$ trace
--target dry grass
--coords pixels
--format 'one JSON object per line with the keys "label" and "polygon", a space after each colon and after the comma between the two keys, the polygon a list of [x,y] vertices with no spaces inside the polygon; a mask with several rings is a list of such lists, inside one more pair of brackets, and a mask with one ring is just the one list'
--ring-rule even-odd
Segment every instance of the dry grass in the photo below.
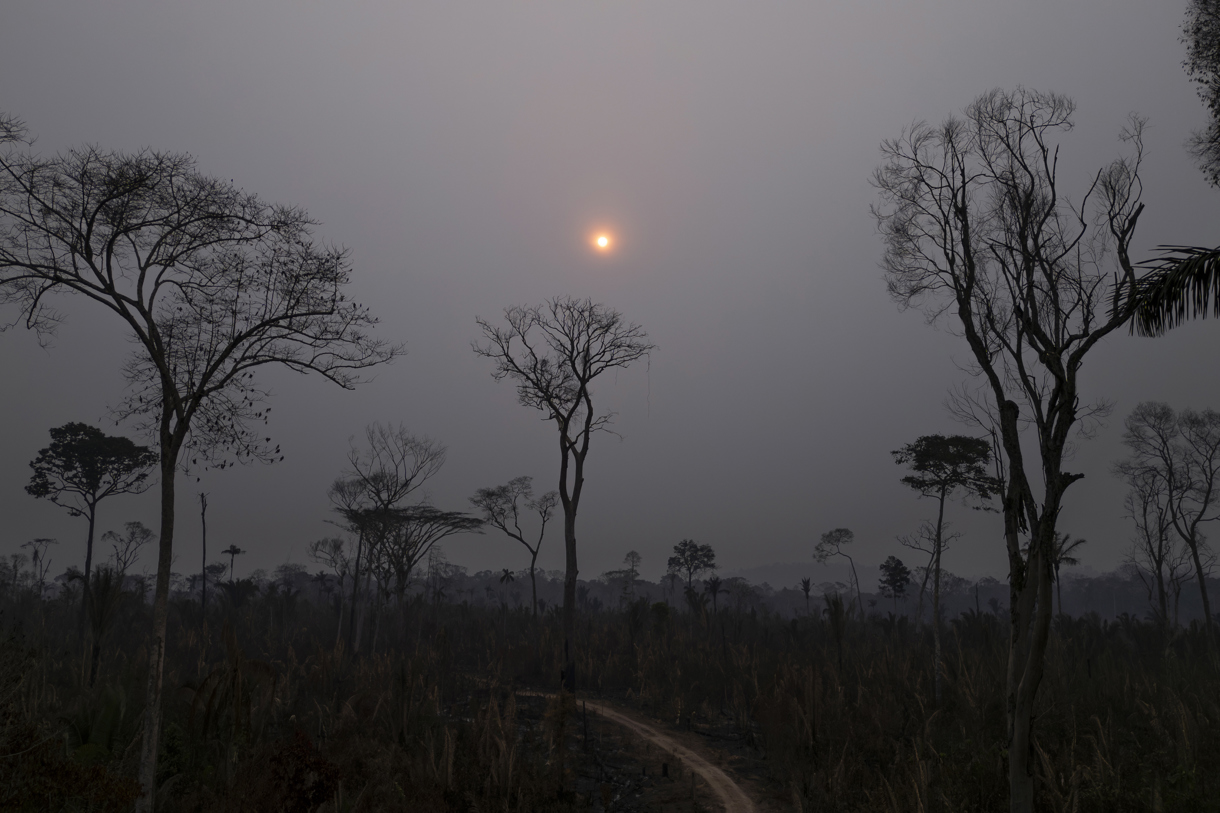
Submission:
{"label": "dry grass", "polygon": [[[460,811],[628,810],[582,777],[585,744],[572,707],[556,700],[547,709],[519,706],[513,688],[558,688],[559,636],[557,617],[418,600],[383,617],[376,650],[356,658],[336,647],[337,615],[327,603],[265,590],[237,606],[218,604],[204,621],[196,603],[173,604],[158,795],[165,810],[342,812],[393,809]],[[841,655],[834,629],[820,617],[780,618],[763,611],[726,611],[703,616],[640,602],[580,616],[579,685],[615,696],[673,724],[705,733],[765,766],[764,782],[787,807],[822,811],[997,811],[1007,809],[1003,679],[1006,654],[1005,619],[969,612],[946,631],[945,696],[940,708],[931,704],[930,633],[916,634],[903,619],[849,620],[842,630]],[[1200,630],[1184,631],[1167,641],[1149,624],[1060,618],[1050,651],[1036,734],[1041,808],[1053,811],[1220,810],[1220,669]],[[71,600],[40,601],[15,588],[0,592],[2,616],[17,632],[0,643],[0,809],[125,811],[133,793],[144,669],[145,606],[135,598],[124,602],[104,653],[96,689],[90,691]]]}

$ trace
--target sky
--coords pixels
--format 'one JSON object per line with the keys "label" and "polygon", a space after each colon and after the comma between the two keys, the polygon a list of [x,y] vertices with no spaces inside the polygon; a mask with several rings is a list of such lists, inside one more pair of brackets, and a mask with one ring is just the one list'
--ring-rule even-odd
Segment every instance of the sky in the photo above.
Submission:
{"label": "sky", "polygon": [[[269,373],[273,433],[286,462],[211,472],[179,483],[176,571],[198,571],[198,492],[207,492],[209,550],[239,545],[238,574],[306,560],[308,542],[337,534],[325,489],[344,469],[349,441],[373,421],[396,424],[448,445],[447,465],[424,489],[437,507],[461,511],[476,489],[530,474],[539,491],[557,487],[559,457],[556,433],[472,352],[477,316],[498,321],[507,307],[568,295],[602,302],[645,328],[656,349],[648,360],[597,381],[596,406],[616,412],[615,432],[594,437],[577,524],[581,578],[619,567],[628,549],[640,552],[644,577],[656,579],[681,538],[713,545],[722,574],[773,563],[794,563],[791,581],[819,573],[810,555],[821,532],[848,526],[858,562],[874,565],[893,553],[915,563],[896,542],[935,510],[904,486],[890,452],[924,434],[970,433],[944,411],[946,392],[964,380],[965,343],[889,300],[879,266],[883,248],[869,210],[880,143],[919,119],[938,123],[993,87],[1058,91],[1077,101],[1076,129],[1063,140],[1062,173],[1078,200],[1083,179],[1121,153],[1117,135],[1132,111],[1149,117],[1144,202],[1134,256],[1145,259],[1158,244],[1215,245],[1220,201],[1183,148],[1205,113],[1181,67],[1183,2],[1135,0],[844,0],[840,2],[490,3],[6,0],[0,34],[0,110],[24,119],[44,155],[87,143],[129,152],[145,147],[193,154],[200,169],[273,201],[301,206],[320,222],[316,238],[351,250],[354,296],[373,307],[380,337],[407,344],[408,353],[354,391],[283,371]],[[132,348],[116,319],[81,300],[58,302],[69,318],[48,349],[20,328],[0,334],[0,556],[36,536],[60,539],[52,569],[83,562],[85,522],[24,493],[31,461],[57,425],[81,420],[121,434],[107,411],[123,397],[121,364]],[[1114,401],[1113,417],[1070,463],[1087,477],[1069,489],[1059,527],[1087,540],[1082,565],[1104,572],[1122,563],[1131,535],[1111,463],[1122,456],[1122,419],[1143,399],[1191,408],[1220,407],[1220,324],[1200,320],[1154,340],[1114,334],[1092,352],[1081,373],[1084,396]],[[943,565],[962,576],[1007,576],[999,518],[954,505],[948,515],[962,533]],[[445,555],[473,571],[529,564],[518,543],[492,533],[449,539]],[[156,528],[158,504],[151,494],[102,502],[98,533],[135,519]],[[561,526],[549,528],[538,565],[563,568]],[[588,237],[601,228],[615,235],[614,252],[593,252]]]}

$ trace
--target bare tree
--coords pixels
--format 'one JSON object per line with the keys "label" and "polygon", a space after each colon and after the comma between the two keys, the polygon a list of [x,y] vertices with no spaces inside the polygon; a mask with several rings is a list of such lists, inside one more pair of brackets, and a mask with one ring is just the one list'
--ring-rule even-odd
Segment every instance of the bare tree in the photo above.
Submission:
{"label": "bare tree", "polygon": [[347,578],[353,566],[354,554],[350,541],[339,537],[330,537],[310,542],[308,550],[310,558],[315,562],[331,569],[336,577],[338,591],[338,620],[336,642],[336,648],[342,637],[344,627],[345,597],[345,587]]}
{"label": "bare tree", "polygon": [[111,542],[116,571],[119,575],[120,583],[130,567],[138,557],[140,549],[155,538],[153,531],[138,521],[126,523],[124,533],[120,534],[114,531],[108,531],[102,536],[103,542]]}
{"label": "bare tree", "polygon": [[358,382],[358,371],[393,359],[402,350],[372,338],[368,331],[377,321],[344,294],[352,270],[344,250],[315,246],[310,237],[314,224],[301,209],[268,204],[233,184],[201,175],[190,156],[145,150],[131,155],[88,147],[45,159],[23,147],[24,129],[11,116],[0,123],[0,141],[10,145],[0,156],[0,303],[15,305],[25,326],[44,332],[52,329],[60,316],[48,304],[55,293],[76,293],[110,312],[127,326],[136,348],[124,369],[132,392],[118,412],[157,438],[161,469],[161,527],[139,779],[142,789],[136,810],[151,812],[158,748],[170,572],[173,556],[175,483],[179,466],[281,458],[257,425],[266,420],[265,392],[254,379],[261,367],[276,363],[298,372],[315,372],[348,389]]}
{"label": "bare tree", "polygon": [[1163,496],[1165,517],[1189,552],[1199,587],[1207,629],[1214,632],[1215,619],[1212,615],[1206,580],[1210,570],[1210,554],[1203,531],[1203,524],[1220,519],[1220,412],[1184,410],[1176,412],[1165,403],[1145,402],[1138,405],[1127,419],[1124,442],[1132,451],[1132,457],[1119,464],[1116,470],[1130,481],[1151,478],[1143,487]]}
{"label": "bare tree", "polygon": [[[1010,810],[1019,813],[1033,811],[1033,735],[1035,700],[1042,678],[1052,610],[1054,532],[1066,490],[1084,475],[1063,471],[1071,435],[1105,412],[1104,404],[1082,405],[1077,376],[1086,355],[1103,338],[1126,324],[1133,314],[1128,295],[1138,279],[1128,252],[1140,212],[1141,119],[1134,118],[1121,137],[1135,152],[1096,172],[1076,203],[1063,196],[1058,175],[1060,135],[1071,129],[1074,104],[1066,97],[1020,89],[1010,92],[992,90],[940,126],[917,123],[882,145],[884,161],[872,177],[882,201],[873,211],[886,244],[883,265],[890,295],[905,307],[921,307],[931,321],[943,324],[966,340],[972,355],[972,373],[981,378],[1005,459],[1004,536],[1009,557],[1011,622],[1007,692]],[[1024,426],[1035,429],[1029,462],[1022,443]],[[1024,533],[1031,539],[1027,550],[1020,540]],[[1120,304],[1107,313],[1110,300]]]}
{"label": "bare tree", "polygon": [[[401,423],[396,427],[374,423],[366,427],[363,446],[358,446],[351,438],[347,470],[327,491],[336,512],[343,518],[346,528],[357,536],[348,636],[352,653],[359,653],[364,615],[360,601],[360,587],[370,573],[368,567],[380,554],[380,545],[388,539],[395,526],[394,509],[440,471],[448,452],[441,443],[410,433]],[[383,569],[380,574],[385,577],[390,572]]]}
{"label": "bare tree", "polygon": [[560,444],[559,494],[563,509],[566,565],[563,614],[564,646],[563,689],[575,690],[575,625],[577,568],[576,519],[584,484],[584,469],[592,434],[607,428],[614,414],[596,412],[592,402],[592,383],[606,371],[625,367],[649,354],[654,349],[642,327],[625,321],[619,312],[590,300],[556,297],[539,306],[506,308],[504,328],[480,318],[477,322],[485,339],[472,345],[475,353],[494,362],[492,374],[496,380],[510,379],[516,383],[520,404],[542,411],[557,427]]}
{"label": "bare tree", "polygon": [[[1147,591],[1157,623],[1163,628],[1177,627],[1177,609],[1183,578],[1190,572],[1189,551],[1173,531],[1164,481],[1151,470],[1129,467],[1124,462],[1115,466],[1116,473],[1126,480],[1129,490],[1124,502],[1127,518],[1132,520],[1136,531],[1127,559],[1135,568]],[[1174,611],[1171,619],[1168,600],[1171,593],[1174,598]]]}
{"label": "bare tree", "polygon": [[385,531],[374,536],[377,543],[372,549],[376,562],[390,578],[385,581],[392,585],[398,606],[402,605],[406,590],[418,565],[441,540],[454,534],[479,532],[484,521],[462,512],[444,511],[428,505],[421,504],[402,508],[390,508],[381,512]]}
{"label": "bare tree", "polygon": [[[531,476],[520,476],[501,486],[480,489],[468,501],[481,510],[483,522],[497,528],[526,547],[531,556],[529,572],[531,580],[533,614],[537,616],[538,606],[536,583],[536,562],[548,523],[552,517],[559,499],[557,491],[550,491],[534,500]],[[524,509],[538,514],[540,522],[537,537],[533,544],[526,540],[520,525],[520,512]]]}
{"label": "bare tree", "polygon": [[825,563],[831,556],[842,556],[848,560],[851,572],[852,581],[856,591],[856,602],[859,613],[863,618],[863,607],[858,578],[854,566],[854,559],[844,549],[854,541],[854,533],[848,528],[837,528],[822,534],[815,548],[813,558],[820,563]]}

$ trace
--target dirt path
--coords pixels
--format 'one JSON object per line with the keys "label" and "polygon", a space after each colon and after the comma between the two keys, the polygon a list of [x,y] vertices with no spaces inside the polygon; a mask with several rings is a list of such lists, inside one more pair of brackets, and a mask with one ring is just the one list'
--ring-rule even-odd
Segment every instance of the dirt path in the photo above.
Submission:
{"label": "dirt path", "polygon": [[[664,752],[671,754],[705,782],[726,813],[759,813],[759,808],[737,783],[721,769],[693,750],[647,722],[599,701],[582,699],[578,703],[608,720],[629,730]],[[540,694],[531,692],[521,692],[521,694]]]}

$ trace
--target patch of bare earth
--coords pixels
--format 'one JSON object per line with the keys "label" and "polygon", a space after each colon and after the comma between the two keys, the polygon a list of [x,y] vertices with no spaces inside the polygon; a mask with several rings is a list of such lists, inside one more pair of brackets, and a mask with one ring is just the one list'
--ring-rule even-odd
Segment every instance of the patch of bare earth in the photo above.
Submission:
{"label": "patch of bare earth", "polygon": [[718,741],[716,735],[677,728],[649,718],[639,712],[601,698],[579,698],[573,723],[576,737],[573,779],[575,792],[587,801],[588,809],[608,813],[685,813],[689,811],[724,811],[728,813],[767,813],[782,809],[774,804],[763,786],[761,761],[742,754],[729,740]]}

